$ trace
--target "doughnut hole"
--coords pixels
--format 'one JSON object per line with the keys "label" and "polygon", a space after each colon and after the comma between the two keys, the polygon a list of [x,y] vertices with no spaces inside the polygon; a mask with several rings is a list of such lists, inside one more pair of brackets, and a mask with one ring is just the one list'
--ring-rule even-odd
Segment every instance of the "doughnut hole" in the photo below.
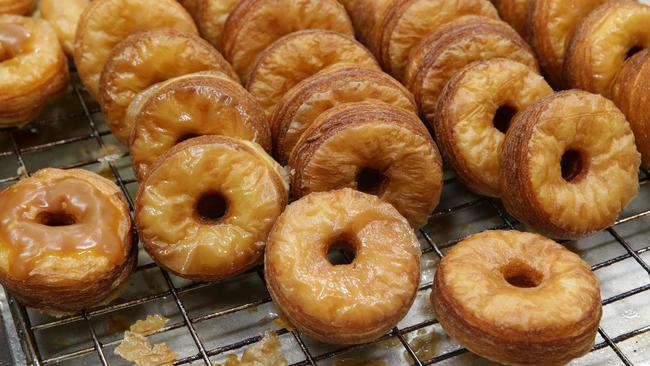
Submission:
{"label": "doughnut hole", "polygon": [[579,181],[586,175],[587,167],[587,160],[584,155],[584,153],[578,150],[572,149],[568,149],[562,156],[560,163],[561,168],[562,178],[566,181],[570,183],[575,183]]}
{"label": "doughnut hole", "polygon": [[644,48],[640,46],[632,46],[627,52],[625,58],[626,60],[632,57],[638,53],[644,50]]}
{"label": "doughnut hole", "polygon": [[225,196],[219,192],[207,192],[200,196],[196,203],[196,209],[195,207],[197,221],[198,221],[204,224],[211,225],[219,223],[227,214],[229,204]]}
{"label": "doughnut hole", "polygon": [[378,196],[381,196],[384,192],[388,181],[388,177],[384,173],[379,170],[373,168],[367,167],[361,168],[358,173],[356,178],[357,186],[357,190],[366,193]]}
{"label": "doughnut hole", "polygon": [[77,223],[78,221],[74,215],[61,211],[51,212],[45,211],[37,214],[37,221],[43,225],[53,227],[67,226],[72,225]]}
{"label": "doughnut hole", "polygon": [[516,114],[518,112],[517,109],[506,104],[498,107],[493,118],[493,124],[495,128],[504,134],[506,134],[507,131],[513,118]]}
{"label": "doughnut hole", "polygon": [[522,288],[534,288],[539,286],[544,278],[543,274],[522,261],[514,260],[516,261],[511,261],[501,268],[501,272],[506,282],[515,287]]}
{"label": "doughnut hole", "polygon": [[328,262],[334,266],[352,264],[356,257],[357,249],[359,245],[357,238],[353,235],[348,233],[343,233],[331,239],[326,247],[326,254]]}

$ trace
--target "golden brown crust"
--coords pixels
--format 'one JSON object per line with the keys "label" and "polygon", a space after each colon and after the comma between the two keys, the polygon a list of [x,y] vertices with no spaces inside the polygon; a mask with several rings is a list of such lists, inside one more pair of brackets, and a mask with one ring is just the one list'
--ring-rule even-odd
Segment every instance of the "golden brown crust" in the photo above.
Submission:
{"label": "golden brown crust", "polygon": [[74,48],[74,44],[77,25],[81,15],[86,7],[90,2],[90,0],[40,0],[39,9],[42,18],[48,21],[56,32],[62,47],[67,56],[73,58]]}
{"label": "golden brown crust", "polygon": [[[436,317],[447,333],[474,353],[506,365],[562,365],[589,352],[594,342],[602,312],[598,281],[587,264],[576,255],[555,242],[538,235],[511,231],[487,231],[471,236],[455,246],[442,260],[436,271],[431,298]],[[521,285],[514,284],[506,278],[513,269],[531,281],[531,276],[538,277],[535,284]],[[494,298],[499,300],[499,307],[492,306]]]}
{"label": "golden brown crust", "polygon": [[564,63],[565,55],[575,31],[583,20],[593,9],[606,2],[606,0],[582,0],[569,2],[561,0],[538,0],[530,2],[530,9],[526,23],[527,30],[526,37],[537,54],[541,66],[553,85],[559,88],[566,88],[564,77]]}
{"label": "golden brown crust", "polygon": [[[294,197],[301,197],[310,193],[348,187],[366,191],[374,194],[396,207],[399,212],[407,218],[413,227],[418,228],[426,224],[428,217],[438,204],[442,186],[442,162],[437,148],[423,124],[411,112],[383,103],[360,102],[339,105],[321,114],[301,136],[291,154],[289,162],[292,174],[292,192]],[[361,176],[369,169],[380,176],[367,181]]]}
{"label": "golden brown crust", "polygon": [[[0,281],[19,301],[25,305],[49,312],[75,312],[89,308],[107,299],[123,283],[133,271],[137,263],[137,246],[133,242],[133,231],[128,207],[120,190],[114,183],[96,174],[80,169],[63,170],[48,168],[37,172],[31,177],[16,184],[30,184],[34,182],[64,178],[84,181],[99,191],[102,196],[97,198],[108,204],[113,205],[121,212],[120,223],[123,227],[114,230],[121,233],[123,250],[119,264],[112,266],[100,258],[88,259],[79,258],[79,253],[62,253],[43,261],[39,262],[30,276],[26,278],[17,278],[2,270],[0,274]],[[11,186],[0,194],[4,195],[10,192]],[[0,250],[4,246],[0,242]],[[48,275],[38,275],[43,273]]]}
{"label": "golden brown crust", "polygon": [[492,0],[499,13],[500,18],[512,26],[520,35],[525,36],[527,35],[526,23],[529,9],[529,5],[536,1],[526,0]]}
{"label": "golden brown crust", "polygon": [[485,0],[397,0],[389,7],[379,26],[379,47],[377,57],[386,71],[401,80],[403,79],[409,53],[424,38],[438,30],[447,23],[454,21],[461,17],[471,15],[480,16],[491,19],[498,19],[497,12],[490,2]]}
{"label": "golden brown crust", "polygon": [[268,47],[260,54],[251,71],[246,87],[269,115],[277,103],[289,89],[301,81],[326,68],[346,63],[375,68],[379,71],[379,66],[371,53],[352,37],[332,31],[319,29],[311,29],[294,32],[279,39]]}
{"label": "golden brown crust", "polygon": [[27,38],[19,44],[19,48],[13,56],[8,46],[2,47],[10,54],[9,58],[0,63],[0,127],[17,126],[23,125],[35,119],[48,101],[65,91],[69,78],[68,63],[56,37],[55,32],[47,22],[41,19],[23,17],[16,15],[0,14],[0,27],[7,26],[16,28],[21,32],[26,32]]}
{"label": "golden brown crust", "polygon": [[[176,145],[156,160],[149,176],[140,186],[136,197],[135,218],[140,238],[145,249],[160,266],[179,276],[198,281],[212,281],[232,277],[249,269],[258,263],[263,255],[265,240],[275,220],[286,206],[288,198],[288,187],[283,169],[269,157],[259,145],[242,140],[221,136],[211,135],[193,138]],[[211,192],[218,192],[227,202],[226,211],[218,221],[204,221],[198,217],[196,205],[201,196]],[[179,221],[177,214],[184,218]]]}
{"label": "golden brown crust", "polygon": [[650,167],[650,114],[648,111],[648,105],[650,105],[650,49],[646,49],[631,57],[625,64],[623,68],[613,83],[611,91],[612,100],[621,110],[626,116],[634,133],[637,148],[642,156],[642,164],[647,167]]}
{"label": "golden brown crust", "polygon": [[224,27],[230,13],[238,3],[238,0],[194,0],[197,2],[194,16],[201,33],[202,37],[209,41],[214,46],[221,50],[221,40]]}
{"label": "golden brown crust", "polygon": [[35,0],[0,0],[0,14],[6,14],[27,15],[31,14],[35,8],[36,2]]}
{"label": "golden brown crust", "polygon": [[[148,175],[154,160],[184,137],[215,134],[246,139],[259,143],[267,152],[271,152],[271,132],[262,109],[248,92],[240,85],[220,73],[204,72],[195,74],[190,74],[169,80],[142,96],[133,107],[137,107],[137,111],[129,111],[127,118],[134,127],[131,136],[129,144],[134,171],[139,180],[144,180]],[[188,119],[181,122],[180,116],[184,116]]]}
{"label": "golden brown crust", "polygon": [[634,137],[625,117],[612,102],[598,95],[576,90],[569,90],[543,98],[515,117],[506,136],[500,159],[500,184],[503,203],[510,214],[546,236],[561,239],[571,239],[580,238],[604,229],[614,223],[618,215],[638,193],[638,172],[640,157],[634,144]]}
{"label": "golden brown crust", "polygon": [[231,64],[240,77],[245,82],[258,55],[273,42],[286,35],[293,32],[306,29],[324,29],[352,36],[354,32],[351,22],[343,5],[334,0],[241,0],[231,12],[222,33],[222,49],[226,58]]}
{"label": "golden brown crust", "polygon": [[380,27],[385,17],[388,9],[399,0],[356,0],[352,8],[349,12],[356,31],[357,38],[375,55],[380,55],[381,29]]}
{"label": "golden brown crust", "polygon": [[282,164],[286,164],[297,140],[304,131],[321,113],[339,104],[364,101],[374,101],[387,103],[417,114],[417,106],[411,93],[395,79],[377,69],[353,65],[343,65],[324,70],[302,81],[287,92],[277,104],[270,120],[273,136],[275,155]]}
{"label": "golden brown crust", "polygon": [[439,96],[448,80],[461,68],[473,62],[498,57],[511,59],[523,63],[537,71],[539,68],[533,52],[521,37],[506,23],[486,18],[473,16],[466,21],[458,20],[462,23],[451,23],[426,38],[412,51],[407,68],[405,83],[414,95],[419,106],[421,115],[432,126],[435,110]]}
{"label": "golden brown crust", "polygon": [[[323,342],[338,344],[357,344],[372,341],[389,331],[407,312],[414,300],[419,281],[420,253],[419,244],[407,221],[391,206],[373,196],[349,189],[342,189],[334,191],[314,193],[292,203],[278,219],[268,239],[265,257],[265,275],[269,291],[276,305],[286,318],[301,331]],[[348,244],[354,247],[355,257],[350,265],[332,265],[326,257],[333,240],[343,237],[347,238]]]}
{"label": "golden brown crust", "polygon": [[509,121],[496,121],[504,126],[496,126],[494,119],[500,107],[506,107],[512,113],[525,110],[528,106],[543,97],[552,94],[553,90],[540,75],[526,65],[507,59],[498,58],[472,63],[461,70],[448,82],[439,99],[434,120],[434,131],[445,161],[450,164],[462,182],[471,190],[479,194],[496,197],[500,196],[499,187],[499,151],[505,137],[503,128],[507,128]]}
{"label": "golden brown crust", "polygon": [[124,143],[128,142],[133,126],[129,124],[125,118],[127,109],[137,94],[154,84],[175,77],[191,73],[211,70],[220,72],[237,81],[239,80],[231,67],[218,51],[207,42],[194,34],[181,32],[173,29],[165,29],[161,28],[131,35],[116,45],[111,52],[101,73],[99,102],[108,124],[116,137]]}
{"label": "golden brown crust", "polygon": [[100,94],[100,76],[107,60],[113,48],[122,40],[132,34],[138,33],[157,28],[172,28],[184,32],[197,34],[198,32],[192,18],[182,6],[174,0],[94,0],[85,10],[80,18],[76,33],[74,58],[81,80],[88,91],[93,97],[98,98]]}
{"label": "golden brown crust", "polygon": [[593,10],[584,20],[577,29],[571,41],[564,65],[565,78],[570,87],[584,90],[609,97],[610,90],[612,81],[621,69],[630,52],[639,48],[650,48],[650,6],[630,0],[608,2]]}

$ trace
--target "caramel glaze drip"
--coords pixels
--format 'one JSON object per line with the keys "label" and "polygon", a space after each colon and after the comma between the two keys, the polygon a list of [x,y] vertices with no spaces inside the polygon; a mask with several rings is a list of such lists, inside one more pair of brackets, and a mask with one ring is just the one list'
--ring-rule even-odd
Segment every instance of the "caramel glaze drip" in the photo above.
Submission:
{"label": "caramel glaze drip", "polygon": [[63,178],[53,181],[30,184],[18,184],[0,193],[0,242],[12,249],[10,260],[9,275],[22,279],[28,277],[40,260],[50,255],[63,256],[76,256],[91,252],[106,257],[113,264],[118,265],[123,258],[124,245],[120,233],[122,212],[101,192],[86,181],[70,178]]}
{"label": "caramel glaze drip", "polygon": [[10,23],[0,24],[0,62],[10,59],[19,54],[24,48],[31,35],[30,34],[26,27],[20,24]]}

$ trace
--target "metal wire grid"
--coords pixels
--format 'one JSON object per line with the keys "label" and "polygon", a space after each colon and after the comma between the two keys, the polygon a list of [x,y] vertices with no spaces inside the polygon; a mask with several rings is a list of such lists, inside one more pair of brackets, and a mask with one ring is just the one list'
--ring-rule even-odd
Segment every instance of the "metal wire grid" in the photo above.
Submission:
{"label": "metal wire grid", "polygon": [[[9,296],[9,303],[25,354],[34,365],[48,365],[75,359],[95,352],[102,365],[109,365],[107,350],[119,343],[121,339],[104,342],[100,341],[96,328],[91,320],[120,310],[151,303],[162,298],[172,298],[182,319],[166,326],[162,332],[185,328],[199,352],[177,360],[175,364],[179,365],[197,362],[212,365],[211,357],[237,351],[260,340],[262,336],[242,336],[238,341],[209,349],[202,340],[197,327],[202,322],[258,307],[271,302],[270,296],[194,317],[189,314],[181,295],[212,285],[208,283],[193,283],[182,286],[175,285],[169,274],[152,263],[138,265],[136,272],[159,269],[162,273],[167,289],[127,301],[115,303],[75,315],[61,318],[34,325],[27,309]],[[17,131],[12,129],[3,131],[10,146],[8,150],[0,153],[0,158],[14,156],[19,167],[17,175],[0,176],[0,184],[7,185],[19,180],[21,176],[31,174],[25,162],[25,154],[45,152],[57,147],[83,141],[94,140],[100,149],[105,147],[107,138],[112,138],[109,131],[100,131],[94,116],[100,110],[87,99],[73,69],[74,83],[69,95],[73,95],[81,106],[81,111],[62,115],[40,123],[64,123],[76,118],[85,118],[91,132],[84,135],[67,137],[49,142],[21,148],[17,141]],[[35,332],[51,329],[60,329],[67,324],[79,321],[85,322],[92,341],[92,346],[50,357],[42,357],[40,345],[35,336]],[[466,349],[458,348],[423,361],[406,339],[406,334],[437,324],[435,318],[402,328],[396,328],[373,343],[381,342],[395,337],[411,359],[413,365],[429,365],[441,362],[466,353]],[[437,211],[431,218],[432,222],[479,205],[487,204],[496,212],[501,223],[490,229],[515,229],[520,224],[508,215],[497,200],[478,196],[470,201]],[[315,355],[311,352],[302,334],[292,329],[281,328],[275,331],[278,336],[288,335],[295,340],[304,359],[292,365],[313,365],[359,348],[365,345],[345,347]],[[631,258],[650,276],[650,266],[639,256],[650,250],[650,244],[635,251],[614,227],[606,230],[623,249],[626,253],[593,265],[592,269],[597,270]],[[627,365],[633,364],[619,347],[619,343],[636,336],[650,331],[650,325],[611,338],[601,327],[599,333],[603,340],[593,347],[594,351],[608,347],[615,352],[621,362]],[[462,240],[469,235],[462,235],[437,245],[426,228],[419,231],[424,241],[423,255],[434,253],[437,258],[442,258],[447,249]],[[107,164],[116,182],[123,191],[132,211],[133,199],[127,185],[135,182],[134,178],[124,178],[114,161],[102,161]],[[650,283],[603,299],[603,306],[649,290]],[[101,162],[101,158],[94,158],[86,161],[76,162],[59,168],[85,167]],[[642,212],[620,219],[618,225],[650,215],[650,209],[646,208]],[[640,185],[646,185],[650,179],[650,172],[643,170],[640,174]],[[258,267],[250,271],[264,281],[263,269]],[[429,292],[431,283],[419,287],[419,292]],[[452,176],[445,179],[445,186],[454,183],[457,179]]]}

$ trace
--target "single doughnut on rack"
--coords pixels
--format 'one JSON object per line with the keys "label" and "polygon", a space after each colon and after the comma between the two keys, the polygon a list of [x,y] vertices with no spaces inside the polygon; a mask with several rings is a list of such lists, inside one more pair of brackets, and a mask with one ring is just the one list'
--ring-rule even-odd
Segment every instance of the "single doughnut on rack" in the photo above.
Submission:
{"label": "single doughnut on rack", "polygon": [[650,169],[650,113],[648,113],[648,105],[650,105],[650,48],[633,55],[627,62],[612,84],[611,95],[613,101],[623,112],[628,120],[634,133],[636,145],[642,156],[642,164]]}
{"label": "single doughnut on rack", "polygon": [[279,39],[267,48],[260,54],[251,70],[246,87],[269,115],[277,103],[289,89],[302,80],[328,67],[339,64],[348,63],[380,69],[378,64],[370,52],[352,37],[336,32],[318,29],[293,32]]}
{"label": "single doughnut on rack", "polygon": [[68,84],[69,76],[67,60],[59,44],[54,31],[47,22],[41,19],[23,17],[18,15],[0,14],[0,127],[20,126],[32,121],[39,114],[46,103],[51,99],[64,91]]}
{"label": "single doughnut on rack", "polygon": [[570,87],[580,89],[610,97],[609,93],[613,80],[623,67],[625,60],[635,53],[645,48],[650,48],[650,6],[630,0],[608,2],[593,10],[583,21],[577,29],[569,47],[564,66],[565,76]]}
{"label": "single doughnut on rack", "polygon": [[270,119],[273,135],[275,156],[281,164],[286,164],[295,145],[302,133],[324,112],[340,104],[365,101],[383,102],[417,114],[417,107],[411,93],[395,79],[373,67],[367,67],[351,64],[344,64],[328,68],[298,83],[286,93],[278,103]]}
{"label": "single doughnut on rack", "polygon": [[322,113],[301,136],[291,154],[289,162],[292,174],[292,194],[297,198],[313,192],[327,191],[347,187],[375,195],[394,206],[416,228],[424,226],[439,201],[442,188],[442,160],[435,144],[421,121],[411,112],[383,103],[360,102],[343,104]]}
{"label": "single doughnut on rack", "polygon": [[69,57],[73,57],[74,51],[74,45],[76,33],[76,29],[81,15],[90,2],[90,0],[40,0],[39,5],[40,13],[43,19],[47,20],[55,31],[64,51]]}
{"label": "single doughnut on rack", "polygon": [[351,22],[344,7],[337,0],[241,0],[229,15],[222,34],[222,51],[242,80],[246,82],[251,68],[259,54],[272,43],[283,36],[296,31],[307,29],[324,29],[352,36],[354,32]]}
{"label": "single doughnut on rack", "polygon": [[559,239],[577,239],[613,225],[618,215],[636,195],[639,189],[638,176],[640,156],[636,149],[633,133],[623,114],[611,101],[599,95],[577,90],[570,90],[543,98],[515,117],[506,135],[500,159],[500,184],[503,203],[510,214],[544,235]]}
{"label": "single doughnut on rack", "polygon": [[608,1],[606,0],[582,0],[576,1],[554,0],[538,0],[530,2],[530,8],[527,20],[527,30],[526,37],[535,51],[542,68],[552,84],[558,87],[565,87],[564,68],[565,55],[575,31],[587,15],[598,6]]}
{"label": "single doughnut on rack", "polygon": [[133,125],[129,124],[125,118],[126,110],[137,94],[154,84],[174,77],[196,72],[212,70],[221,72],[234,80],[238,81],[237,76],[224,58],[209,43],[192,33],[186,33],[167,28],[161,28],[130,35],[115,46],[108,57],[100,79],[100,90],[99,101],[106,118],[108,125],[121,142],[128,143]]}
{"label": "single doughnut on rack", "polygon": [[219,72],[201,72],[178,77],[159,84],[137,97],[130,107],[126,117],[127,123],[133,126],[129,147],[134,170],[139,180],[144,180],[148,175],[156,159],[176,144],[190,138],[202,135],[221,135],[254,141],[261,145],[267,152],[271,152],[271,136],[270,129],[261,108],[254,99],[241,85]]}
{"label": "single doughnut on rack", "polygon": [[[329,192],[313,193],[290,204],[278,219],[269,236],[265,256],[265,276],[269,292],[275,304],[286,318],[301,331],[323,342],[339,344],[356,344],[371,341],[390,331],[407,312],[414,300],[420,280],[420,246],[414,233],[406,220],[390,205],[373,196],[347,188]],[[339,248],[350,256],[336,259],[327,256]]]}
{"label": "single doughnut on rack", "polygon": [[90,95],[96,98],[100,96],[100,76],[107,60],[113,48],[121,41],[129,35],[157,28],[171,28],[186,32],[197,34],[198,32],[192,18],[182,6],[174,0],[94,0],[86,8],[82,14],[77,27],[75,42],[74,61],[77,67],[80,78]]}
{"label": "single doughnut on rack", "polygon": [[445,87],[439,100],[434,120],[434,129],[442,154],[464,184],[474,192],[488,196],[499,197],[499,153],[512,117],[518,112],[524,110],[539,99],[552,94],[553,90],[537,72],[526,65],[507,59],[497,58],[472,63],[455,74]]}
{"label": "single doughnut on rack", "polygon": [[590,269],[589,265],[578,256],[560,245],[539,235],[514,231],[487,231],[469,237],[453,247],[442,259],[436,271],[431,298],[436,317],[446,332],[457,341],[474,353],[500,363],[510,365],[560,365],[588,353],[593,345],[602,313],[598,280]]}
{"label": "single doughnut on rack", "polygon": [[405,76],[405,84],[414,95],[420,107],[420,113],[433,128],[434,115],[440,94],[448,80],[458,71],[465,66],[473,62],[493,58],[507,58],[525,64],[537,72],[539,68],[533,52],[517,32],[512,29],[508,24],[487,18],[474,16],[466,16],[451,23],[426,38],[411,52]]}
{"label": "single doughnut on rack", "polygon": [[132,241],[132,227],[128,207],[119,188],[112,182],[96,174],[80,169],[64,170],[48,168],[39,171],[0,192],[0,281],[22,304],[50,312],[74,312],[91,307],[103,301],[126,280],[135,267],[137,247]]}
{"label": "single doughnut on rack", "polygon": [[160,266],[179,276],[199,281],[210,281],[224,279],[240,273],[259,263],[264,253],[265,242],[273,224],[286,205],[288,198],[288,183],[283,169],[269,157],[259,145],[247,141],[221,136],[201,136],[180,143],[159,158],[146,179],[140,186],[136,200],[135,219],[144,248]]}
{"label": "single doughnut on rack", "polygon": [[25,15],[29,15],[33,11],[36,4],[36,0],[0,0],[0,14],[8,14]]}

